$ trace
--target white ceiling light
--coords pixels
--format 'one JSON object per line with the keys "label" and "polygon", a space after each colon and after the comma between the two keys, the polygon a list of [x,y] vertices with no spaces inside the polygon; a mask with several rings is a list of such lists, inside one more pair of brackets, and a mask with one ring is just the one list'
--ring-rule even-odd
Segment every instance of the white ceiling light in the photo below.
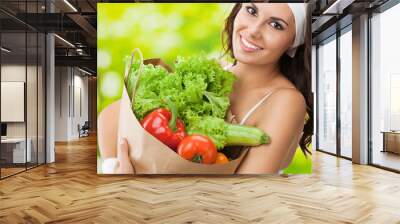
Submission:
{"label": "white ceiling light", "polygon": [[53,35],[68,45],[73,48],[75,48],[75,45],[74,45],[65,39],[60,36],[56,34]]}
{"label": "white ceiling light", "polygon": [[68,0],[64,0],[64,1],[74,12],[78,12],[78,11]]}
{"label": "white ceiling light", "polygon": [[93,75],[89,72],[78,67],[78,71],[79,70],[84,73],[90,76],[91,76]]}
{"label": "white ceiling light", "polygon": [[322,14],[326,15],[327,14],[342,14],[344,9],[346,8],[356,0],[337,0],[325,10],[324,11]]}
{"label": "white ceiling light", "polygon": [[76,51],[78,54],[79,55],[83,55],[84,53],[83,54],[83,49],[79,48],[77,48]]}
{"label": "white ceiling light", "polygon": [[7,53],[10,53],[12,51],[6,48],[2,47],[1,46],[1,51],[3,51]]}

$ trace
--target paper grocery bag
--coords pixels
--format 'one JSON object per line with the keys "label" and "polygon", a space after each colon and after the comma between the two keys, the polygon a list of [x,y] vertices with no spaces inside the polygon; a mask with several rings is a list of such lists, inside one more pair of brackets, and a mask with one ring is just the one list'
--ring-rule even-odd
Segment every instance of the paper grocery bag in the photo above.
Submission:
{"label": "paper grocery bag", "polygon": [[[124,137],[126,138],[129,146],[130,154],[130,158],[135,170],[135,174],[234,174],[241,161],[242,161],[248,149],[243,150],[238,158],[231,161],[225,164],[201,164],[186,160],[181,157],[174,151],[154,137],[143,128],[133,112],[127,90],[124,84],[120,106],[120,111],[118,133],[119,138]],[[148,60],[143,63],[152,63],[160,65],[161,60]]]}

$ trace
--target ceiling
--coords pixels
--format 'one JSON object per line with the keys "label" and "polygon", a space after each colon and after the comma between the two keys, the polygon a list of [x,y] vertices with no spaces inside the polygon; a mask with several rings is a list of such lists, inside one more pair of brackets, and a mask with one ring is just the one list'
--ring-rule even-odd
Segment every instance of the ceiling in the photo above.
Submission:
{"label": "ceiling", "polygon": [[[36,45],[36,41],[32,41],[33,36],[31,35],[25,40],[25,30],[29,32],[54,32],[59,36],[55,40],[56,65],[70,65],[79,66],[87,69],[95,73],[96,69],[97,27],[97,2],[127,2],[120,0],[46,0],[0,0],[0,23],[3,34],[2,37],[2,45],[12,49],[14,53],[8,56],[22,57],[23,55],[35,53]],[[386,0],[311,0],[313,12],[312,23],[313,39],[317,39],[330,34],[326,32],[331,28],[331,32],[336,32],[333,27],[337,21],[348,15],[353,16],[372,8],[376,7],[386,2]],[[25,51],[25,41],[28,43],[28,47]],[[326,14],[328,8],[330,13]]]}
{"label": "ceiling", "polygon": [[[53,32],[58,35],[55,38],[55,43],[56,65],[61,65],[78,66],[91,72],[96,74],[96,49],[97,45],[96,36],[97,23],[96,0],[47,0],[47,5],[45,0],[0,0],[0,21],[2,33],[2,45],[12,50],[7,56],[8,60],[18,61],[24,59],[26,55],[30,58],[36,55],[37,45],[36,34],[46,32]],[[39,43],[39,50],[44,46]],[[29,34],[30,31],[35,34]]]}

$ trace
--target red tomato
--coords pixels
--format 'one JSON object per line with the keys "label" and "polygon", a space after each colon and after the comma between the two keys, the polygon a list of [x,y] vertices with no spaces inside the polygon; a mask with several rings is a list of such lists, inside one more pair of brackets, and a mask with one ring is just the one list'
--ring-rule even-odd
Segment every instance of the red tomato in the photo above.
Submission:
{"label": "red tomato", "polygon": [[188,160],[195,162],[207,164],[211,164],[215,163],[217,156],[217,150],[215,145],[209,137],[203,135],[195,134],[194,135],[186,136],[179,144],[177,149],[177,153],[182,157]]}

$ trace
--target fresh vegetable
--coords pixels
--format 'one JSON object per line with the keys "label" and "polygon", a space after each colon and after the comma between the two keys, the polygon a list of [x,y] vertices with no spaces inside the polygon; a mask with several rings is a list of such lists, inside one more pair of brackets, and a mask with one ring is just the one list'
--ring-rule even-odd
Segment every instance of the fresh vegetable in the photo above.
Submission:
{"label": "fresh vegetable", "polygon": [[132,102],[132,108],[136,116],[139,120],[155,109],[167,107],[167,103],[163,100],[167,98],[176,106],[177,112],[177,116],[181,118],[187,129],[189,134],[200,134],[205,135],[212,139],[217,148],[220,149],[227,145],[248,146],[254,146],[269,143],[269,137],[260,129],[253,127],[229,124],[224,121],[226,113],[229,107],[229,95],[232,91],[233,82],[237,79],[232,73],[223,69],[216,60],[211,60],[203,56],[185,58],[179,56],[174,66],[175,70],[172,74],[165,69],[159,66],[154,66],[150,64],[144,65],[139,69],[140,62],[134,62],[129,72],[126,85],[129,93],[135,93],[130,95]]}
{"label": "fresh vegetable", "polygon": [[186,135],[184,123],[181,120],[176,118],[176,114],[164,108],[160,108],[155,110],[146,116],[141,122],[142,127],[159,140],[171,148],[175,151],[179,144]]}
{"label": "fresh vegetable", "polygon": [[[216,60],[210,60],[205,58],[205,56],[198,57],[191,57],[186,59],[178,57],[175,67],[175,71],[171,73],[159,66],[154,66],[150,64],[144,65],[138,79],[138,84],[133,101],[133,110],[136,116],[139,120],[154,109],[167,106],[162,100],[168,96],[176,105],[179,116],[187,125],[193,117],[204,116],[212,116],[224,119],[226,112],[229,107],[229,95],[232,90],[232,85],[235,80],[235,76],[230,72],[223,70]],[[136,62],[132,65],[127,81],[127,88],[132,100],[131,92],[136,81],[139,68],[140,67],[136,64],[140,62]]]}
{"label": "fresh vegetable", "polygon": [[209,136],[214,142],[218,149],[222,149],[226,146],[236,145],[245,146],[256,146],[262,144],[268,144],[270,140],[268,136],[261,130],[257,128],[249,126],[240,125],[227,123],[223,120],[218,118],[208,116],[206,117],[200,117],[196,119],[193,119],[188,128],[188,134],[201,134]]}
{"label": "fresh vegetable", "polygon": [[177,149],[178,154],[185,159],[195,162],[207,164],[211,164],[215,163],[217,156],[217,150],[214,144],[211,139],[206,136],[202,135],[189,135],[182,140]]}
{"label": "fresh vegetable", "polygon": [[216,159],[215,164],[225,164],[229,162],[228,158],[224,155],[226,154],[220,153],[218,153]]}

